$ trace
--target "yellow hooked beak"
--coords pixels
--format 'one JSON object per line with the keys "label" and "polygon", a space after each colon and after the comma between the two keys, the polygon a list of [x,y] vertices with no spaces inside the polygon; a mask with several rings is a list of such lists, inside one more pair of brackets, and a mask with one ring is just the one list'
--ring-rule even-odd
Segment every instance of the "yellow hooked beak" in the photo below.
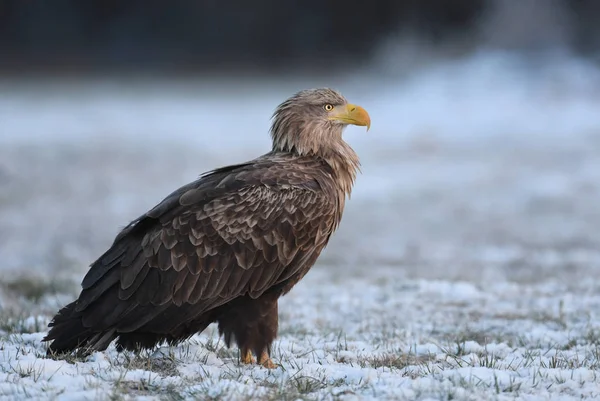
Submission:
{"label": "yellow hooked beak", "polygon": [[345,105],[337,106],[332,109],[329,116],[329,120],[336,120],[346,124],[350,124],[360,126],[366,126],[368,131],[370,127],[371,122],[370,117],[366,110],[360,106],[352,104],[347,104]]}

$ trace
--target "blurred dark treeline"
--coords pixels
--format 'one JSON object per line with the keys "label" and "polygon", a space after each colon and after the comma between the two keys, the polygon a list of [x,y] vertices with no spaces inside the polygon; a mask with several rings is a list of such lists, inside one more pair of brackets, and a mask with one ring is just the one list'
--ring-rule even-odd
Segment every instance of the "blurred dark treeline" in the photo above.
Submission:
{"label": "blurred dark treeline", "polygon": [[[527,45],[542,32],[560,32],[553,35],[541,35],[542,41],[566,41],[568,46],[583,54],[596,53],[600,47],[600,0],[386,0],[372,1],[332,0],[226,0],[170,1],[148,0],[0,0],[0,70],[5,71],[82,71],[112,69],[142,69],[207,71],[229,68],[269,69],[290,67],[294,65],[317,69],[352,60],[358,64],[367,63],[381,41],[392,35],[410,34],[433,46],[457,40],[475,45],[481,36],[494,45]],[[502,16],[495,19],[489,17],[491,11]],[[526,3],[534,6],[522,8]],[[493,29],[484,29],[495,24]]]}

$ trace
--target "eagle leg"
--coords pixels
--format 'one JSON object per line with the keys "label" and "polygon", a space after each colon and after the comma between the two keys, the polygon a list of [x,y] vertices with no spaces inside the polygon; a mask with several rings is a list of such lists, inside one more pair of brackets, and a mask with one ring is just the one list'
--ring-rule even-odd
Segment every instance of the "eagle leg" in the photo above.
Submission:
{"label": "eagle leg", "polygon": [[229,347],[232,337],[241,351],[240,361],[245,364],[257,363],[253,356],[256,356],[260,365],[269,368],[277,367],[270,358],[270,348],[277,335],[278,323],[278,313],[277,302],[280,292],[275,292],[266,293],[255,299],[248,296],[241,297],[231,302],[217,318],[220,333],[225,337],[226,343]]}

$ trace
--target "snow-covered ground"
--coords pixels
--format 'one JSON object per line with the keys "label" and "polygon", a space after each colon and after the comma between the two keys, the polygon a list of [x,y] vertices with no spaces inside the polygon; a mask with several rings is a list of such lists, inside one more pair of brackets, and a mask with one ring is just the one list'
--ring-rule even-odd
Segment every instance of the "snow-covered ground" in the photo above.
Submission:
{"label": "snow-covered ground", "polygon": [[[213,81],[189,80],[112,79],[64,82],[0,81],[0,399],[213,399],[465,399],[576,399],[600,397],[600,233],[600,73],[583,61],[559,57],[534,62],[506,55],[483,53],[464,60],[431,64],[409,73],[385,69],[330,78]],[[315,268],[280,304],[280,333],[273,354],[282,367],[272,370],[238,365],[237,350],[226,350],[212,328],[180,346],[140,355],[117,354],[114,347],[83,360],[47,360],[41,339],[55,310],[75,297],[88,264],[109,245],[119,228],[162,199],[164,195],[210,168],[255,157],[270,148],[267,132],[272,108],[296,90],[323,85],[333,86],[369,111],[373,122],[370,132],[351,126],[345,136],[362,158],[363,168],[340,228]]]}

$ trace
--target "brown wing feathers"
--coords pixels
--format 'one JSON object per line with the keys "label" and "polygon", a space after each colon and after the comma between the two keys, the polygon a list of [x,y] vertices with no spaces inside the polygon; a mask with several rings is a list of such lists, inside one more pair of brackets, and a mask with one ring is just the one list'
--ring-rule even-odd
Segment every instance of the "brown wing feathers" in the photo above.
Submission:
{"label": "brown wing feathers", "polygon": [[[239,296],[247,294],[255,298],[271,287],[297,275],[301,277],[314,261],[331,233],[336,216],[326,214],[333,209],[328,203],[334,201],[314,178],[318,166],[304,166],[314,171],[302,173],[297,166],[287,169],[284,163],[266,165],[248,164],[220,169],[174,192],[153,209],[124,229],[117,237],[111,248],[94,263],[82,282],[83,290],[78,300],[65,308],[58,314],[46,339],[58,339],[66,329],[78,334],[52,342],[51,350],[62,351],[81,345],[102,350],[117,336],[134,331],[168,334],[151,338],[176,341],[175,333],[179,330],[189,336],[188,330],[210,324],[199,318],[205,313]],[[128,348],[135,339],[134,334],[121,344]]]}

